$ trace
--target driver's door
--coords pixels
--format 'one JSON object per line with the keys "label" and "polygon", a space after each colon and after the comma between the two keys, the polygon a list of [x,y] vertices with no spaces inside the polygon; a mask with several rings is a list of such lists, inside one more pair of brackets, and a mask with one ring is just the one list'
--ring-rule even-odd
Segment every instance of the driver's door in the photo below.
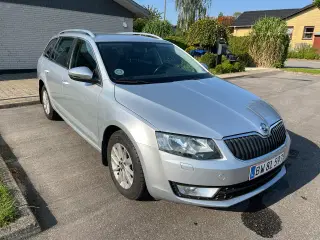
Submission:
{"label": "driver's door", "polygon": [[68,113],[68,118],[74,127],[75,127],[91,141],[96,144],[98,143],[98,127],[97,129],[98,103],[99,95],[102,90],[102,83],[92,47],[90,45],[86,40],[78,39],[71,58],[70,68],[79,67],[87,67],[94,73],[92,78],[99,79],[100,83],[94,84],[76,81],[71,79],[68,75],[64,76],[63,83],[63,105]]}

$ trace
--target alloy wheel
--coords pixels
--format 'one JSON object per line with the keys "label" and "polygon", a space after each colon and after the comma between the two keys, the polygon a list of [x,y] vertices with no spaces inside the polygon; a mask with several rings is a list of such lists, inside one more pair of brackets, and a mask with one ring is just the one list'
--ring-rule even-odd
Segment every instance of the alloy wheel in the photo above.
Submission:
{"label": "alloy wheel", "polygon": [[117,143],[112,147],[111,154],[111,164],[113,173],[115,178],[121,187],[125,189],[129,189],[132,186],[134,174],[133,169],[132,161],[128,151],[127,150],[122,144],[118,143]]}

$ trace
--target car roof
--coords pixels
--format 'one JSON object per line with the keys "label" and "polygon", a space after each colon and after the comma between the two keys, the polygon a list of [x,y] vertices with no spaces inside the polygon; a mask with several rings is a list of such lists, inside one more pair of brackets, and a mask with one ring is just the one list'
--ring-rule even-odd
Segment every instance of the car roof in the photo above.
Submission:
{"label": "car roof", "polygon": [[95,34],[95,39],[94,37],[95,42],[149,42],[164,43],[168,43],[168,42],[162,39],[158,39],[150,37],[136,35],[122,34]]}

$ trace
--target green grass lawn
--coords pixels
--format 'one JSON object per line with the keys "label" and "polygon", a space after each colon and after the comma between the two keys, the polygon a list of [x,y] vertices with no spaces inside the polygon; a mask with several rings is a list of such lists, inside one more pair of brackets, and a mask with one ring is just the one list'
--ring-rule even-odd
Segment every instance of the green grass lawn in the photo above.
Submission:
{"label": "green grass lawn", "polygon": [[13,198],[9,192],[9,190],[0,182],[0,228],[4,226],[9,224],[10,222],[14,221],[17,215],[16,209],[15,207],[15,203]]}
{"label": "green grass lawn", "polygon": [[304,68],[284,68],[283,70],[291,72],[299,72],[303,73],[316,74],[320,74],[320,69],[316,69]]}

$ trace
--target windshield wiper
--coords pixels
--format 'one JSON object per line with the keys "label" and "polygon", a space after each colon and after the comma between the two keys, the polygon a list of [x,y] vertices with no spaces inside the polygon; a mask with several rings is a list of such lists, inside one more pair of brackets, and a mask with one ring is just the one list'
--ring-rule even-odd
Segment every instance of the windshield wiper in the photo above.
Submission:
{"label": "windshield wiper", "polygon": [[130,80],[130,78],[122,78],[115,80],[116,83],[120,83],[135,84],[151,84],[152,82],[140,80]]}

